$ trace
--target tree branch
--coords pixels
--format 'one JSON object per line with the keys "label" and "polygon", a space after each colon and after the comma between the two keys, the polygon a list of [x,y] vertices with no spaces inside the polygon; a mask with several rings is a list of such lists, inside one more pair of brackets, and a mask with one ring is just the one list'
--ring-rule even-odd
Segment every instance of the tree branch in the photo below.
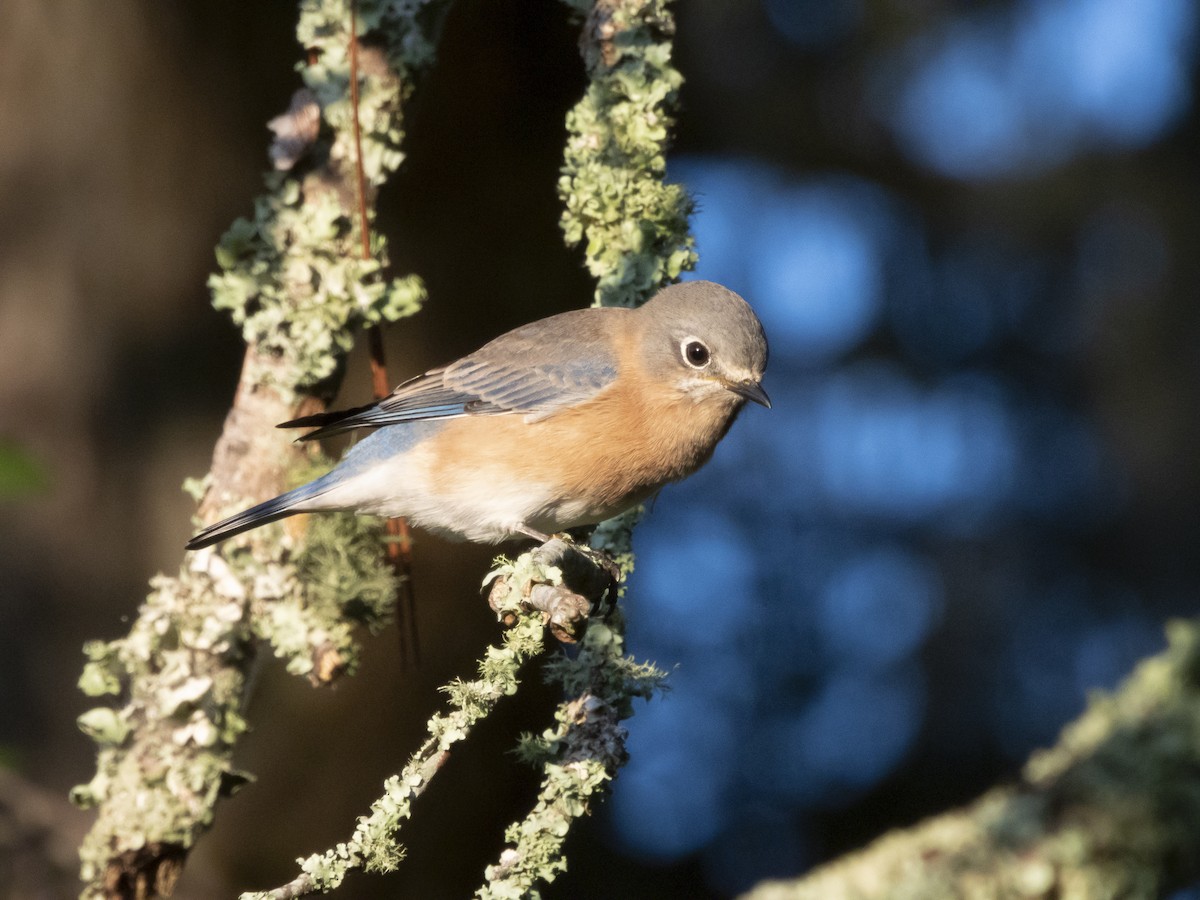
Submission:
{"label": "tree branch", "polygon": [[332,890],[340,885],[349,872],[362,869],[381,872],[392,871],[405,855],[395,838],[404,822],[411,814],[411,802],[422,794],[449,757],[453,745],[467,738],[473,725],[491,712],[503,697],[514,694],[519,684],[518,674],[521,664],[543,650],[543,623],[539,613],[522,610],[517,602],[521,592],[534,583],[555,577],[543,569],[533,567],[513,574],[519,582],[511,591],[512,603],[506,602],[501,609],[514,617],[512,626],[505,634],[502,648],[490,647],[479,665],[479,679],[469,682],[453,681],[442,689],[450,698],[451,711],[435,715],[429,722],[429,736],[399,774],[386,780],[383,795],[372,804],[369,814],[361,818],[351,838],[332,849],[301,860],[302,873],[288,883],[272,890],[242,895],[244,900],[281,900]]}
{"label": "tree branch", "polygon": [[586,266],[597,279],[596,305],[635,306],[694,266],[697,258],[687,221],[694,204],[682,185],[665,183],[666,155],[681,76],[671,63],[674,22],[663,0],[564,0],[569,7],[587,14],[579,43],[590,81],[585,95],[567,116],[568,137],[558,191],[564,206],[561,223],[568,245],[584,244]]}
{"label": "tree branch", "polygon": [[[123,694],[123,706],[94,708],[80,717],[80,725],[99,745],[96,776],[73,792],[75,803],[98,808],[98,817],[80,851],[85,897],[146,897],[170,892],[195,841],[211,823],[217,800],[248,777],[232,768],[232,749],[246,726],[242,714],[257,636],[269,639],[292,670],[326,682],[354,663],[351,607],[360,611],[357,620],[378,626],[392,603],[382,581],[378,540],[366,540],[366,523],[333,521],[304,535],[278,525],[192,556],[175,576],[158,576],[127,637],[90,646],[80,686],[90,696]],[[281,491],[295,467],[308,459],[273,425],[321,407],[334,387],[355,328],[407,315],[418,308],[424,290],[415,278],[389,281],[381,275],[386,253],[381,240],[371,260],[361,260],[351,249],[350,137],[344,4],[339,0],[303,4],[296,34],[311,56],[302,73],[307,89],[275,130],[289,132],[288,146],[272,148],[278,171],[267,176],[268,192],[256,202],[254,219],[236,221],[217,249],[221,273],[210,278],[214,306],[229,310],[249,344],[237,391],[206,480],[193,486],[204,495],[198,513],[204,522]],[[402,4],[372,3],[362,16],[364,27],[380,35],[380,47],[363,52],[363,161],[371,197],[400,162],[400,111],[413,71],[430,62],[438,3],[416,1]],[[319,561],[334,564],[324,588],[305,573]],[[314,104],[329,130],[313,142]]]}
{"label": "tree branch", "polygon": [[[232,749],[245,724],[241,712],[257,637],[267,638],[292,669],[322,683],[354,664],[347,605],[363,606],[368,624],[380,623],[391,598],[380,580],[380,557],[358,520],[318,518],[303,531],[276,525],[195,555],[175,578],[160,576],[126,639],[90,645],[81,687],[92,696],[128,692],[125,706],[91,710],[80,723],[100,744],[96,778],[74,792],[77,803],[99,806],[100,815],[81,852],[86,896],[143,896],[170,892],[191,846],[211,821],[217,798],[248,777],[231,768]],[[383,238],[373,237],[369,255],[353,253],[354,161],[365,167],[370,195],[401,162],[399,116],[411,72],[429,63],[443,1],[362,2],[361,22],[383,45],[355,48],[366,80],[358,104],[350,104],[345,9],[338,0],[303,4],[297,35],[311,55],[303,73],[307,89],[274,127],[281,137],[272,151],[277,166],[252,220],[238,220],[217,249],[222,272],[211,280],[215,306],[229,310],[249,346],[237,393],[208,478],[199,485],[203,521],[281,490],[301,453],[269,426],[322,405],[336,381],[354,329],[414,312],[424,294],[417,280],[385,281]],[[590,11],[582,43],[592,85],[571,116],[561,187],[567,242],[587,241],[587,264],[598,280],[597,302],[633,306],[694,261],[686,223],[691,204],[682,188],[662,184],[668,127],[679,76],[669,63],[672,23],[661,2],[602,0]],[[550,668],[571,698],[559,710],[560,727],[525,746],[542,757],[548,774],[538,809],[555,810],[555,832],[567,826],[624,760],[624,732],[617,723],[660,681],[659,673],[623,659],[620,615],[588,628],[574,663]],[[309,859],[301,877],[267,896],[287,897],[334,886],[351,867],[389,868],[401,857],[392,835],[455,741],[499,698],[515,688],[515,665],[540,645],[541,613],[517,615],[516,644],[488,654],[481,681],[449,687],[457,713],[434,721],[429,740],[363,821],[350,843]],[[512,833],[517,844],[495,877],[530,884],[561,869],[560,843],[534,815]],[[611,550],[627,574],[633,567],[628,535],[637,513],[597,529],[594,545]],[[575,630],[578,616],[558,596],[550,617]],[[528,553],[508,573],[510,580],[539,566]],[[353,112],[370,124],[354,154]],[[314,105],[329,130],[313,129]]]}
{"label": "tree branch", "polygon": [[[598,305],[637,306],[697,261],[687,222],[693,205],[684,187],[665,183],[666,153],[681,76],[671,63],[673,21],[663,0],[566,0],[572,8],[587,13],[579,44],[589,77],[589,88],[567,118],[568,137],[558,189],[564,206],[561,222],[568,245],[584,244],[586,266],[597,279],[595,301]],[[505,832],[509,846],[486,872],[486,882],[476,894],[481,898],[536,897],[536,883],[552,881],[567,865],[561,849],[573,820],[590,810],[592,799],[607,786],[626,759],[623,719],[632,715],[634,697],[647,697],[662,684],[665,674],[624,657],[624,620],[616,604],[606,618],[591,621],[574,660],[558,659],[548,667],[549,676],[562,685],[566,699],[556,711],[557,727],[521,743],[523,756],[544,766],[540,795],[528,815]],[[642,514],[639,508],[597,527],[591,545],[610,554],[625,578],[633,571],[632,529]]]}
{"label": "tree branch", "polygon": [[745,896],[747,900],[903,900],[932,897],[989,898],[1032,897],[1161,897],[1200,878],[1200,628],[1198,622],[1172,622],[1168,627],[1169,649],[1141,663],[1115,694],[1095,694],[1083,716],[1065,728],[1056,747],[1035,754],[1025,766],[1020,784],[991,791],[970,806],[886,835],[862,850],[820,868],[797,881],[764,883]]}

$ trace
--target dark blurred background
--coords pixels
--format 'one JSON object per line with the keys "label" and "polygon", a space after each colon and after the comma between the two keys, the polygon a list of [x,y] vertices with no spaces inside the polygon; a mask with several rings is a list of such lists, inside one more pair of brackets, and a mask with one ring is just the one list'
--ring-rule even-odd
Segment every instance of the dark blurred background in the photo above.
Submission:
{"label": "dark blurred background", "polygon": [[[631,719],[630,760],[606,805],[570,837],[570,868],[546,897],[726,897],[767,876],[788,876],[1013,777],[1024,758],[1162,642],[1163,620],[1197,611],[1200,200],[1196,99],[1197,7],[1189,0],[688,0],[677,4],[677,63],[687,78],[670,174],[696,193],[700,276],[725,282],[755,304],[771,338],[770,411],[749,409],[702,474],[662,494],[636,536],[640,559],[628,601],[631,651],[673,669],[672,690]],[[92,774],[92,748],[73,723],[89,703],[74,690],[84,640],[122,635],[154,572],[178,567],[192,508],[179,483],[205,471],[241,362],[240,336],[206,298],[213,244],[260,190],[269,120],[296,88],[293,3],[113,1],[97,4],[7,0],[0,44],[0,759],[45,793],[56,826],[73,836],[89,821],[59,800]],[[408,108],[407,162],[380,202],[397,272],[418,272],[431,290],[427,309],[388,332],[393,381],[453,358],[517,323],[590,302],[579,254],[562,246],[554,187],[568,109],[584,89],[575,22],[552,0],[461,0],[449,15],[439,60]],[[323,692],[264,665],[239,761],[259,779],[226,805],[177,890],[181,898],[224,896],[290,879],[296,858],[338,841],[418,742],[446,679],[466,674],[497,628],[478,591],[491,551],[421,538],[416,551],[422,666],[403,668],[394,629],[367,640],[361,674]],[[501,851],[503,826],[530,805],[538,778],[504,753],[520,730],[544,728],[556,697],[533,685],[481,728],[418,804],[398,874],[353,878],[345,897],[467,897]],[[356,356],[341,401],[363,402],[370,382]]]}

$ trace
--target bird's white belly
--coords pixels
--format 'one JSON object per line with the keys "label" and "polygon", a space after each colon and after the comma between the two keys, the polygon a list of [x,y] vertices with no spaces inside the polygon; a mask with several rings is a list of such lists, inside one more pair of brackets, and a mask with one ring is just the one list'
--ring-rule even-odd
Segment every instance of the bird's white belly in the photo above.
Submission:
{"label": "bird's white belly", "polygon": [[428,456],[417,451],[392,460],[383,461],[353,476],[313,501],[312,509],[343,509],[389,517],[404,516],[413,524],[449,538],[479,542],[498,542],[517,535],[516,527],[526,523],[540,530],[555,531],[576,523],[558,524],[561,515],[552,511],[563,506],[563,499],[550,485],[525,481],[517,482],[496,477],[492,471],[464,468],[456,472],[452,484],[433,485]]}

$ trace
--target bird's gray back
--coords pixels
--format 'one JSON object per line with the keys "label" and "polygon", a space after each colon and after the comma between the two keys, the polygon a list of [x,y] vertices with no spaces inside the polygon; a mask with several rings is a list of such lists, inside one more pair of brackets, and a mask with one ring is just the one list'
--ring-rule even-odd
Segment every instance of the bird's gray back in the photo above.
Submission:
{"label": "bird's gray back", "polygon": [[617,378],[617,359],[613,340],[623,333],[621,318],[629,310],[589,308],[569,311],[514,329],[445,369],[441,379],[446,388],[477,398],[465,409],[470,415],[512,411],[542,416],[590,400]]}

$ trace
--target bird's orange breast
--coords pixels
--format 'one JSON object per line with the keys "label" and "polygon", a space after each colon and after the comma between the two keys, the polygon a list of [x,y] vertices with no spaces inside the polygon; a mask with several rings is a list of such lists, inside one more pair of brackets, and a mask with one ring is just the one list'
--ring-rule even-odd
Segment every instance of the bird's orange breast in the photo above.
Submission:
{"label": "bird's orange breast", "polygon": [[563,519],[595,522],[645,499],[667,483],[687,476],[705,463],[730,425],[739,404],[735,395],[712,397],[699,403],[671,386],[641,376],[637,365],[622,359],[621,376],[594,399],[533,422],[520,415],[467,417],[450,422],[434,440],[438,444],[431,472],[431,485],[436,492],[479,491],[490,485],[496,490],[509,490],[522,483],[537,487],[542,499],[538,510],[552,519],[561,508],[575,511]]}

